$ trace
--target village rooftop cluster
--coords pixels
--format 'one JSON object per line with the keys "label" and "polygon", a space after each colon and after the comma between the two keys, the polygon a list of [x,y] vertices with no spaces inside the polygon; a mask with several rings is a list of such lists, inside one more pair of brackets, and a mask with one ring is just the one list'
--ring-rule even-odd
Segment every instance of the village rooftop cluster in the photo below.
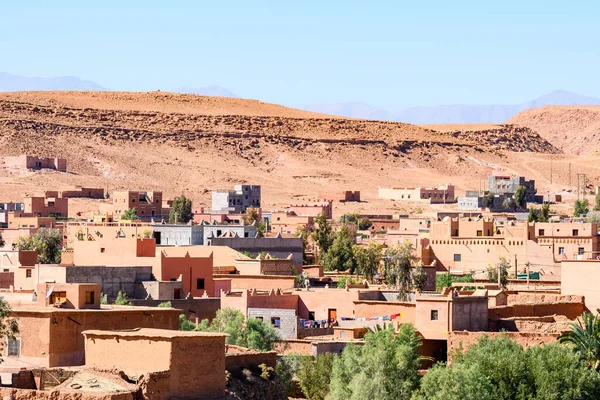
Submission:
{"label": "village rooftop cluster", "polygon": [[[314,356],[329,353],[341,354],[346,345],[363,343],[365,334],[379,326],[393,326],[396,331],[409,322],[421,338],[422,370],[447,359],[458,348],[466,349],[483,335],[498,336],[504,331],[523,346],[555,342],[584,311],[600,308],[600,293],[596,289],[600,268],[600,237],[597,223],[590,215],[564,216],[548,213],[550,204],[561,201],[560,194],[537,195],[534,180],[494,173],[483,187],[459,197],[450,183],[431,188],[378,188],[380,199],[440,205],[440,211],[407,215],[334,214],[335,203],[361,204],[361,192],[354,190],[315,194],[310,198],[291,201],[285,209],[265,210],[260,183],[213,190],[211,208],[196,207],[184,195],[166,199],[162,192],[136,188],[108,191],[103,188],[78,187],[67,191],[51,191],[0,205],[2,232],[0,288],[19,330],[2,345],[3,367],[13,372],[11,381],[1,381],[0,394],[24,398],[36,391],[80,392],[91,398],[114,399],[223,398],[230,374],[275,368],[278,356],[293,353]],[[216,319],[218,312],[237,310],[244,320],[260,321],[274,329],[278,337],[270,352],[231,344],[232,332],[195,329]],[[65,174],[67,160],[26,156],[6,158],[5,164],[30,169],[52,169]],[[78,197],[111,204],[109,210],[88,215],[72,215],[69,202]],[[540,212],[528,209],[532,203],[543,204]],[[444,204],[457,204],[458,210],[444,209]]]}

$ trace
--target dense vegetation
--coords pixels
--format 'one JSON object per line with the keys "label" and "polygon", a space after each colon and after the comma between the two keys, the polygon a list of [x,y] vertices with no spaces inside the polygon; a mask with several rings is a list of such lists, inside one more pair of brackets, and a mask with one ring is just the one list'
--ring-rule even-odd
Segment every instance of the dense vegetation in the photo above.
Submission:
{"label": "dense vegetation", "polygon": [[41,264],[57,264],[61,262],[61,248],[62,234],[58,229],[46,228],[40,228],[37,232],[30,236],[26,237],[19,237],[15,245],[16,248],[20,250],[37,250],[37,261]]}
{"label": "dense vegetation", "polygon": [[[534,400],[579,400],[600,398],[600,374],[597,370],[600,352],[598,344],[600,321],[597,317],[589,316],[581,322],[572,326],[573,331],[562,340],[566,345],[557,343],[534,346],[526,349],[505,335],[493,338],[484,335],[464,352],[461,347],[451,355],[453,361],[451,365],[440,363],[431,368],[422,379],[418,371],[421,364],[419,335],[410,324],[402,325],[399,332],[395,334],[391,327],[373,330],[365,335],[364,346],[348,345],[340,356],[322,355],[315,358],[295,355],[282,357],[277,369],[284,382],[296,376],[307,399],[345,400],[372,399],[452,400],[456,399],[479,400],[506,400],[513,399]],[[591,344],[593,349],[587,352]]]}

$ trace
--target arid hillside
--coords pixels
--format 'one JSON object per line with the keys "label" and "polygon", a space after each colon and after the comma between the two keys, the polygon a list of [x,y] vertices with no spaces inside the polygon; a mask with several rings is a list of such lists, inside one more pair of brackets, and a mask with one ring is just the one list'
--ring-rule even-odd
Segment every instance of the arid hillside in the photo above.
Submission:
{"label": "arid hillside", "polygon": [[420,207],[414,204],[398,204],[377,200],[377,186],[401,186],[434,185],[449,182],[457,184],[460,190],[473,187],[494,168],[507,168],[515,158],[531,160],[534,154],[544,157],[560,152],[533,130],[507,125],[469,129],[451,129],[439,127],[423,127],[399,123],[345,119],[317,114],[250,100],[163,93],[61,92],[0,93],[0,156],[27,154],[68,158],[70,173],[0,170],[0,191],[4,200],[15,200],[26,194],[38,193],[52,188],[61,189],[76,185],[107,187],[111,190],[124,188],[163,189],[168,197],[184,193],[192,198],[197,205],[209,204],[210,190],[245,182],[262,184],[265,207],[279,207],[296,198],[331,190],[361,190],[366,201],[358,206],[366,212],[407,212]]}
{"label": "arid hillside", "polygon": [[520,113],[510,119],[507,123],[529,128],[539,133],[542,137],[567,154],[588,154],[595,153],[599,150],[600,142],[600,106],[547,106],[527,110]]}

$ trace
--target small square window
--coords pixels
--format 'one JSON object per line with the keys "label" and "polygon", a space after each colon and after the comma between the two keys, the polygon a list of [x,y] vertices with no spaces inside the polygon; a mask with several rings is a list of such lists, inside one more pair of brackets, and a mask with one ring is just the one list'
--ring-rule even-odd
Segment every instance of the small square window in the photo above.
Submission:
{"label": "small square window", "polygon": [[205,290],[205,279],[203,278],[198,278],[197,281],[197,289],[203,290],[204,288]]}
{"label": "small square window", "polygon": [[573,229],[572,234],[573,232],[573,236],[578,236],[578,229]]}
{"label": "small square window", "polygon": [[543,229],[539,229],[539,236],[544,236],[545,234],[545,230]]}
{"label": "small square window", "polygon": [[565,248],[563,247],[559,247],[558,252],[559,255],[561,255],[565,254]]}
{"label": "small square window", "polygon": [[438,310],[431,310],[431,320],[438,320],[439,318]]}
{"label": "small square window", "polygon": [[461,260],[461,254],[454,254],[454,261],[456,262],[460,262]]}
{"label": "small square window", "polygon": [[582,247],[579,247],[578,250],[578,255],[583,255],[585,251],[586,250]]}
{"label": "small square window", "polygon": [[101,248],[100,251],[102,253],[106,252],[105,251],[105,248]]}
{"label": "small square window", "polygon": [[32,271],[31,269],[27,269],[26,272],[26,278],[31,278],[32,276]]}
{"label": "small square window", "polygon": [[280,317],[271,317],[271,323],[275,329],[276,328],[279,329],[281,321],[280,322]]}

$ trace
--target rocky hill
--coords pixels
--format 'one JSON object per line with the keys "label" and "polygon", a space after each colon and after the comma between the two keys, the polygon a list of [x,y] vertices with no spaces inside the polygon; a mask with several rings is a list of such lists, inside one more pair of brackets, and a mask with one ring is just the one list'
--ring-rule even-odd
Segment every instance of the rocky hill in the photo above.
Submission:
{"label": "rocky hill", "polygon": [[284,204],[294,197],[332,190],[362,189],[365,199],[373,199],[364,207],[377,209],[377,186],[402,185],[427,185],[475,180],[488,174],[492,164],[502,162],[510,154],[531,153],[558,153],[557,149],[532,130],[505,125],[482,129],[446,129],[398,123],[345,119],[249,100],[164,93],[61,92],[0,93],[0,156],[23,154],[66,157],[72,174],[18,173],[4,169],[0,175],[0,187],[8,201],[27,193],[73,185],[108,186],[110,190],[120,188],[163,189],[169,197],[184,192],[198,202],[208,204],[209,189],[228,187],[236,183],[250,182],[262,184],[267,206]]}
{"label": "rocky hill", "polygon": [[539,133],[542,137],[567,154],[588,154],[597,152],[600,142],[600,106],[547,106],[524,111],[511,118],[508,123],[532,129]]}

